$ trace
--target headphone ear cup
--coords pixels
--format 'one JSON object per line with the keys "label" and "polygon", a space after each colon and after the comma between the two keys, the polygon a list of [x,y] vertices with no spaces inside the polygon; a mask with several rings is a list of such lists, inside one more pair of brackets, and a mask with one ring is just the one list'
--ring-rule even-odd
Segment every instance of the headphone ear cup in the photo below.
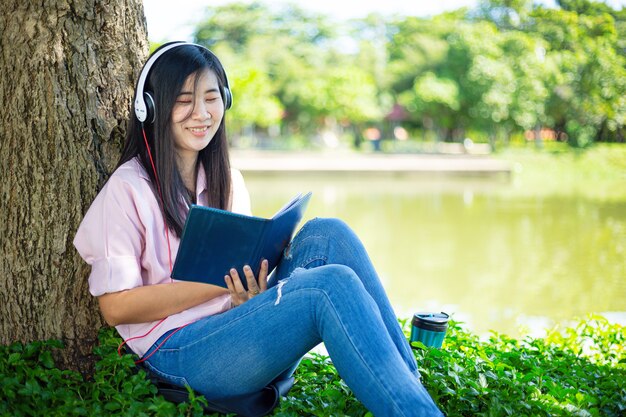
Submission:
{"label": "headphone ear cup", "polygon": [[222,95],[223,97],[225,111],[231,108],[232,104],[232,95],[228,87],[223,87],[223,93]]}
{"label": "headphone ear cup", "polygon": [[146,121],[151,124],[154,123],[155,119],[155,103],[153,98],[150,92],[144,92],[143,95],[144,101],[146,105]]}

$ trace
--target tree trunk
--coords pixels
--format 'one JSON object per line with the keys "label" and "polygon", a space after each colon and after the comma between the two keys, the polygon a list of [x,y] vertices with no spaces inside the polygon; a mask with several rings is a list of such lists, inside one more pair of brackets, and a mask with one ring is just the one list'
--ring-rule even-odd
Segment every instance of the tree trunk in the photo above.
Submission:
{"label": "tree trunk", "polygon": [[0,22],[0,248],[0,344],[59,338],[67,344],[60,357],[60,366],[86,371],[91,367],[89,356],[102,321],[95,301],[87,289],[88,266],[81,259],[72,245],[72,240],[84,213],[114,167],[120,153],[136,77],[148,50],[143,4],[138,0],[51,0],[35,2],[16,0],[3,0]]}

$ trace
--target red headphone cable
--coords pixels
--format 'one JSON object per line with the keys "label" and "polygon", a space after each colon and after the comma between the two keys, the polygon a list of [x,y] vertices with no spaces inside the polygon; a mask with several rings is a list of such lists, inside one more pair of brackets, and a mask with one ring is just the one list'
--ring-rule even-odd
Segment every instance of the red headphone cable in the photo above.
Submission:
{"label": "red headphone cable", "polygon": [[[168,227],[167,225],[165,211],[165,206],[160,184],[155,166],[144,128],[142,122],[142,132],[144,141],[155,177],[158,192],[162,205],[162,213],[164,221],[164,226],[167,244],[170,275],[173,269],[172,262],[172,258]],[[153,354],[157,352],[166,341],[177,332],[191,323],[187,323],[171,332],[150,354],[140,359],[135,361],[135,365],[143,362],[150,358]],[[123,341],[118,347],[118,355],[122,357],[121,349],[129,341],[145,337],[153,331],[157,327],[165,321],[169,317],[165,317],[158,322],[146,333],[144,335],[132,337]],[[170,277],[170,283],[173,283],[171,276]]]}

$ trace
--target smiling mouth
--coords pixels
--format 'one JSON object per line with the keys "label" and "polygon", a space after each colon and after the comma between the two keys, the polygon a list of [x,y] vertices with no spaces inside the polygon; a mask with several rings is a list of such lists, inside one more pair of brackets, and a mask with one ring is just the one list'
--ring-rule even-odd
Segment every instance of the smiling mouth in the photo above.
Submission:
{"label": "smiling mouth", "polygon": [[208,131],[210,126],[205,126],[203,127],[199,127],[189,128],[187,129],[194,133],[203,133],[207,131]]}

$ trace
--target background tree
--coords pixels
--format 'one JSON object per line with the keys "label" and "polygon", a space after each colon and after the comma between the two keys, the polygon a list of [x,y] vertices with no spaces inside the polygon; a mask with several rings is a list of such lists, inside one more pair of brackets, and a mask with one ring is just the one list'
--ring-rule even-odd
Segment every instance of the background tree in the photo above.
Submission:
{"label": "background tree", "polygon": [[230,85],[234,95],[233,106],[228,115],[228,131],[230,136],[248,136],[257,127],[265,129],[278,125],[282,118],[284,110],[281,102],[277,99],[274,85],[268,75],[264,65],[258,65],[250,60],[244,60],[238,59],[238,54],[227,45],[218,45],[214,50],[226,67]]}
{"label": "background tree", "polygon": [[[292,5],[274,8],[258,3],[236,4],[208,8],[206,20],[198,26],[195,32],[195,41],[213,48],[221,56],[228,69],[239,81],[232,83],[235,96],[243,95],[249,102],[242,103],[235,99],[231,121],[235,135],[267,128],[269,124],[280,125],[283,133],[296,132],[313,136],[329,126],[340,126],[346,123],[360,123],[365,120],[381,119],[383,115],[378,102],[378,89],[373,71],[380,71],[375,62],[366,69],[357,66],[353,55],[342,51],[338,31],[343,30],[348,31],[348,26],[335,25],[323,15],[311,13]],[[235,36],[228,35],[238,24],[232,22],[238,19],[246,24]],[[383,64],[386,58],[382,56],[377,65]],[[280,117],[275,119],[279,109]]]}
{"label": "background tree", "polygon": [[296,133],[310,139],[331,125],[352,128],[355,132],[365,125],[383,125],[390,110],[402,104],[402,123],[417,137],[460,142],[467,136],[479,141],[507,144],[511,138],[520,138],[529,131],[546,128],[565,133],[571,145],[582,147],[596,141],[623,141],[626,108],[626,9],[616,10],[606,4],[589,0],[560,0],[553,9],[535,4],[530,0],[482,0],[476,9],[461,9],[426,19],[407,16],[385,17],[373,15],[351,21],[338,21],[291,6],[272,7],[258,3],[241,3],[208,8],[206,21],[196,29],[196,41],[215,48],[239,81],[233,86],[236,96],[239,89],[248,102],[247,108],[233,108],[235,135],[270,128],[278,137]]}
{"label": "background tree", "polygon": [[[607,6],[581,0],[573,2],[560,2],[565,5],[564,10],[549,10],[537,7],[531,15],[533,23],[525,30],[545,40],[546,48],[546,57],[551,68],[550,81],[550,91],[546,107],[546,119],[552,121],[552,126],[557,130],[566,132],[570,143],[575,146],[585,146],[596,140],[607,140],[623,135],[624,122],[626,118],[626,108],[623,97],[626,93],[625,85],[626,63],[623,52],[620,48],[619,27],[616,22],[624,20],[624,13],[615,11],[611,14],[607,13]],[[579,14],[583,11],[589,11],[589,15]]]}
{"label": "background tree", "polygon": [[134,87],[133,83],[148,49],[142,3],[138,0],[115,0],[105,3],[94,0],[61,0],[42,3],[4,0],[0,23],[0,164],[0,247],[0,343],[62,338],[68,348],[63,350],[61,365],[86,370],[89,364],[87,359],[96,337],[96,330],[103,323],[94,300],[87,291],[88,268],[71,245],[75,231],[87,208],[117,162]]}

